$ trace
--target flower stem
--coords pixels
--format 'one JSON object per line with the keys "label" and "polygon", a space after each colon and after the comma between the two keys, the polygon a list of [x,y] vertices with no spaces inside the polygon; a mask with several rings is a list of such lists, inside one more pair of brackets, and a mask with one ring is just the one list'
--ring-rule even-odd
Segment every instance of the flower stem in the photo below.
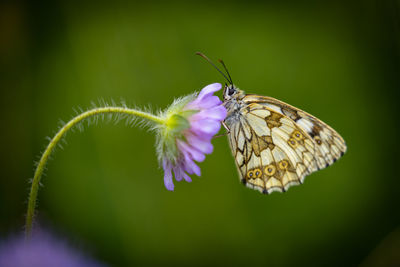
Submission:
{"label": "flower stem", "polygon": [[51,140],[40,159],[35,171],[32,183],[28,201],[28,205],[26,218],[25,231],[26,238],[29,239],[31,234],[37,199],[38,191],[42,174],[49,157],[58,143],[62,138],[66,132],[79,123],[88,118],[94,116],[101,114],[111,113],[115,113],[129,115],[139,117],[150,121],[157,124],[165,124],[165,121],[161,118],[152,114],[123,107],[102,107],[98,108],[95,108],[82,113],[76,116],[63,126]]}

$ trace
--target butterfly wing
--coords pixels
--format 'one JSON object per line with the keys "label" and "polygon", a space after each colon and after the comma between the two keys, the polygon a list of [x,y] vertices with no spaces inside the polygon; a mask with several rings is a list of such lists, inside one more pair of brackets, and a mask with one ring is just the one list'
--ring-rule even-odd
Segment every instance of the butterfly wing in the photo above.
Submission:
{"label": "butterfly wing", "polygon": [[[283,111],[281,104],[270,101],[260,96],[248,95],[242,99],[246,104],[236,122],[230,126],[229,140],[238,171],[241,177],[241,181],[249,187],[264,193],[270,193],[274,191],[286,191],[290,186],[302,183],[307,175],[322,168],[339,157],[345,149],[344,140],[326,124],[311,124],[321,128],[318,134],[324,147],[318,146],[316,135],[312,136],[307,132],[313,129],[305,126],[306,122],[297,123],[289,112],[302,112],[292,108],[287,112]],[[305,113],[300,113],[310,122],[319,120]],[[332,148],[326,152],[328,144],[336,146],[339,152]]]}
{"label": "butterfly wing", "polygon": [[318,169],[322,169],[334,163],[346,152],[347,148],[344,139],[333,129],[328,125],[317,118],[297,108],[276,99],[270,97],[254,95],[247,95],[244,98],[244,102],[249,104],[254,103],[264,106],[290,118],[294,122],[312,138],[315,144],[315,157],[318,165]]}

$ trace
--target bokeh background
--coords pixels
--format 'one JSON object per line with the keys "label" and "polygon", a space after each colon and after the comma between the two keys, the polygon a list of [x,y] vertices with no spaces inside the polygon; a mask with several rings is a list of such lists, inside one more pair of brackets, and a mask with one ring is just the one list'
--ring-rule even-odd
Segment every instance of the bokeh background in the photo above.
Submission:
{"label": "bokeh background", "polygon": [[215,151],[201,164],[202,176],[191,183],[178,182],[173,193],[164,188],[162,171],[158,168],[152,134],[142,129],[104,123],[68,135],[63,150],[58,149],[48,166],[39,195],[38,218],[41,224],[65,236],[75,246],[96,258],[113,266],[154,265],[184,266],[225,265],[270,266],[278,265],[337,266],[380,266],[398,266],[400,253],[398,104],[399,76],[399,1],[368,1],[234,1],[226,2],[208,1],[111,2],[29,1],[0,5],[1,28],[0,35],[1,79],[0,117],[1,121],[0,237],[4,238],[23,229],[29,180],[33,175],[33,163],[58,128],[60,120],[67,121],[74,113],[72,108],[87,108],[99,99],[121,101],[141,107],[165,108],[177,97],[200,89],[209,83],[225,81],[214,69],[194,53],[200,50],[213,59],[224,58],[236,85],[250,93],[272,96],[309,112],[334,127],[347,140],[348,152],[335,165],[307,177],[304,185],[292,188],[285,194],[263,195],[240,185],[226,138],[214,139]]}

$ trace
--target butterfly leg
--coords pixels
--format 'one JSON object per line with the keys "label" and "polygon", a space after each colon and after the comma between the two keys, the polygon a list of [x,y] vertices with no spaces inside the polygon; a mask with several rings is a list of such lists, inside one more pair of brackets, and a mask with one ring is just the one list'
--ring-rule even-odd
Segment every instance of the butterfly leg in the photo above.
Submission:
{"label": "butterfly leg", "polygon": [[229,128],[225,123],[226,122],[222,122],[222,124],[226,130],[226,132],[222,134],[214,136],[214,138],[216,138],[224,136],[229,134],[230,133],[230,129]]}
{"label": "butterfly leg", "polygon": [[222,124],[227,131],[227,133],[230,133],[230,129],[229,128],[223,120],[222,123]]}

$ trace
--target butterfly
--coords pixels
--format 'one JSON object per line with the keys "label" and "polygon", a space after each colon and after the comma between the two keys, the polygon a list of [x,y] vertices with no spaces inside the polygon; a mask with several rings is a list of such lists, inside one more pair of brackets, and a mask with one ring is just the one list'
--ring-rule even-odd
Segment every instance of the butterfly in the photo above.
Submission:
{"label": "butterfly", "polygon": [[308,113],[272,97],[250,94],[246,94],[234,85],[230,75],[223,61],[219,60],[225,69],[227,76],[220,70],[203,54],[197,53],[211,63],[228,81],[224,88],[223,94],[224,100],[223,104],[226,108],[228,113],[223,123],[226,129],[230,146],[241,181],[246,186],[266,194],[276,191],[285,192],[292,186],[302,184],[307,175],[327,167],[343,156],[347,149],[344,139],[333,129],[325,123]]}

